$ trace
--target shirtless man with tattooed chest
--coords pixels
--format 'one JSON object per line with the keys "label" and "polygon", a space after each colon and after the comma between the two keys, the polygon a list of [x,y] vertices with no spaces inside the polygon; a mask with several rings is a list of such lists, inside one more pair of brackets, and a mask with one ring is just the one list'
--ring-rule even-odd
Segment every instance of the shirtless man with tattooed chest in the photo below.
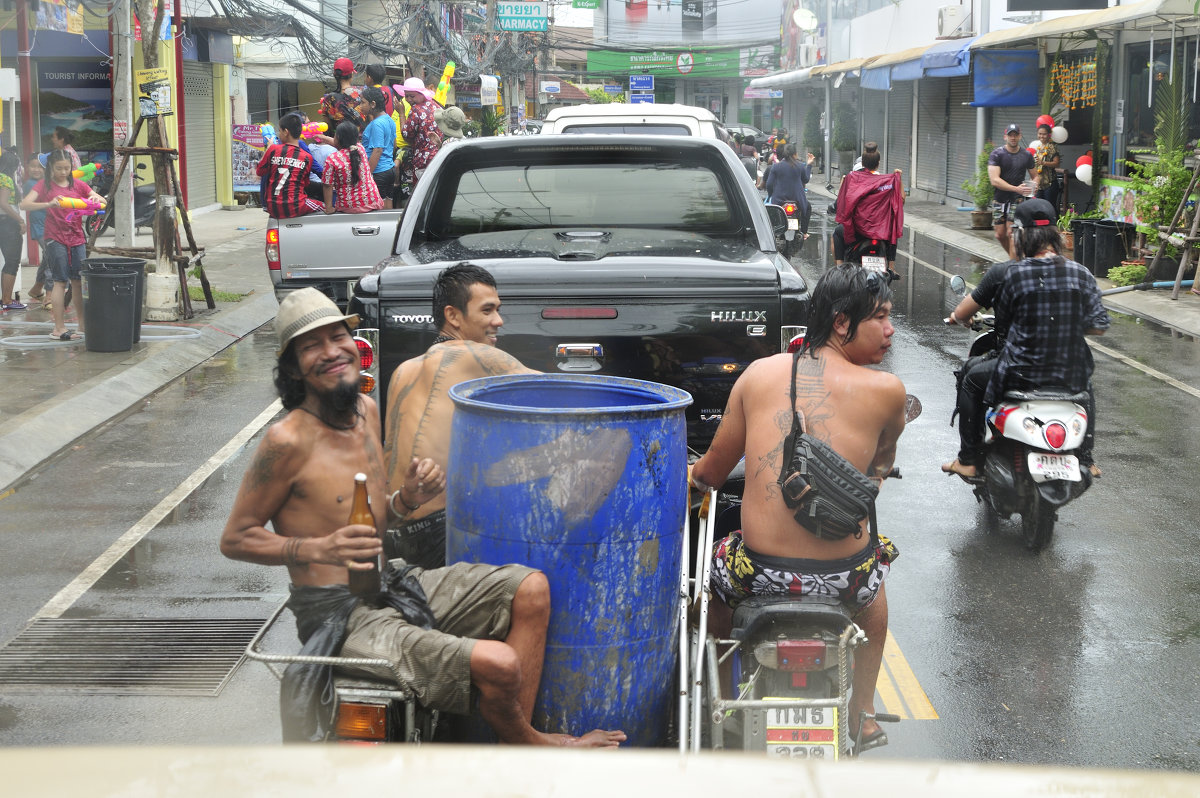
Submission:
{"label": "shirtless man with tattooed chest", "polygon": [[[740,458],[745,457],[746,482],[741,510],[742,529],[714,545],[711,587],[719,600],[712,604],[714,632],[727,633],[734,607],[748,595],[766,593],[835,598],[844,604],[867,634],[869,643],[856,662],[850,717],[851,738],[858,734],[859,712],[873,713],[874,692],[887,631],[887,607],[883,582],[898,551],[888,537],[872,535],[864,518],[852,532],[839,536],[819,528],[785,501],[782,485],[794,452],[785,450],[793,432],[794,413],[808,435],[827,444],[856,470],[878,484],[892,469],[898,439],[904,427],[906,396],[902,382],[892,374],[866,367],[883,361],[894,331],[890,320],[891,292],[887,279],[848,264],[825,273],[814,290],[805,347],[796,355],[780,354],[753,362],[737,381],[710,450],[692,467],[691,480],[700,489],[723,484]],[[863,750],[886,743],[886,736],[874,720],[867,720],[862,731]]]}
{"label": "shirtless man with tattooed chest", "polygon": [[[428,459],[446,469],[454,407],[448,393],[450,387],[467,380],[503,374],[534,373],[514,358],[496,348],[497,334],[503,322],[499,312],[501,303],[494,279],[486,270],[465,262],[441,271],[434,286],[433,317],[440,334],[425,355],[407,360],[396,369],[389,384],[385,436],[385,455],[391,490],[404,488],[405,471],[414,459]],[[428,568],[445,565],[445,492],[428,502],[396,509],[408,512],[402,524],[387,531],[384,544],[385,554]]]}

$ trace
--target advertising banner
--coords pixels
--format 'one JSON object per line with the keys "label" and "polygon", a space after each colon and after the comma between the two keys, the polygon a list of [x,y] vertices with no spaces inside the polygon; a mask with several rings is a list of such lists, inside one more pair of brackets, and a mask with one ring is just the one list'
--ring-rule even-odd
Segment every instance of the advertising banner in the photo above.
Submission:
{"label": "advertising banner", "polygon": [[112,70],[104,58],[89,60],[53,61],[38,59],[36,63],[40,130],[42,141],[40,148],[44,151],[49,149],[49,134],[60,126],[74,132],[74,147],[85,161],[106,160],[112,149],[112,121],[113,115],[111,98]]}
{"label": "advertising banner", "polygon": [[607,39],[596,38],[596,42],[622,46],[727,45],[779,37],[784,4],[777,0],[669,0],[665,2],[642,0],[600,0],[597,12],[596,31],[607,31]]}
{"label": "advertising banner", "polygon": [[138,90],[137,94],[140,117],[145,118],[172,114],[172,91],[168,70],[164,68],[135,70],[135,84]]}
{"label": "advertising banner", "polygon": [[252,124],[235,125],[232,128],[232,153],[233,191],[238,192],[260,192],[260,178],[255,170],[265,151],[265,145],[260,127]]}
{"label": "advertising banner", "polygon": [[645,73],[662,77],[754,77],[774,71],[778,62],[778,46],[697,50],[657,49],[645,52],[594,50],[588,52],[587,72],[606,75],[639,74]]}

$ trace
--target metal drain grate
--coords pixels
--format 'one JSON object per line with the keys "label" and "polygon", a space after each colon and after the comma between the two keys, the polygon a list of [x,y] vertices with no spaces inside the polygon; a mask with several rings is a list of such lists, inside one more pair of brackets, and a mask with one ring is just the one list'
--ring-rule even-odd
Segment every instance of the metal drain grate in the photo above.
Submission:
{"label": "metal drain grate", "polygon": [[267,621],[261,619],[38,619],[0,650],[0,692],[23,693],[48,691],[99,694],[182,695],[217,696],[243,657],[245,647]]}

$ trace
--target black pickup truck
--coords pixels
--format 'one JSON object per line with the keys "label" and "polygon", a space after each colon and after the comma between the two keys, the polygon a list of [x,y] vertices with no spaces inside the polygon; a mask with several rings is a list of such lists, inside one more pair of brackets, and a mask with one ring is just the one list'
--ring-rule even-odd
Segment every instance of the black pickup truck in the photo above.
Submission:
{"label": "black pickup truck", "polygon": [[771,215],[729,146],[701,138],[650,136],[541,136],[469,140],[443,150],[425,173],[402,219],[393,254],[359,280],[349,307],[362,318],[363,337],[375,347],[371,369],[378,399],[386,396],[386,382],[399,363],[428,349],[436,334],[431,315],[432,285],[440,269],[467,260],[493,273],[503,305],[499,346],[531,368],[547,372],[598,373],[657,381],[685,389],[695,397],[687,416],[690,446],[705,449],[718,424],[733,383],[751,361],[781,351],[806,325],[809,293],[805,280],[775,248],[775,232],[787,223],[781,213]]}

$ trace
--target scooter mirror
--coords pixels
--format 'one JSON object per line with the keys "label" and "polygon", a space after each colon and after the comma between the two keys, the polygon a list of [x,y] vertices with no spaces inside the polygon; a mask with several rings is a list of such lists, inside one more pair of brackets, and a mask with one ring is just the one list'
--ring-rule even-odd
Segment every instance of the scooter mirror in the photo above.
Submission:
{"label": "scooter mirror", "polygon": [[967,293],[965,280],[960,276],[956,275],[951,278],[950,285],[951,290],[957,297],[963,297]]}
{"label": "scooter mirror", "polygon": [[921,414],[923,409],[922,404],[916,396],[911,394],[906,394],[906,400],[905,411],[906,423],[911,422]]}

